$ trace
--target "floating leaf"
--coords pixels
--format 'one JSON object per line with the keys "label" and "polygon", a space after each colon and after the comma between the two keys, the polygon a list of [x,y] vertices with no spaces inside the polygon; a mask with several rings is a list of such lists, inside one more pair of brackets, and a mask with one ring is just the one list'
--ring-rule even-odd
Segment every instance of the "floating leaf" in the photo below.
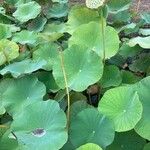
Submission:
{"label": "floating leaf", "polygon": [[40,60],[45,60],[47,62],[43,67],[43,69],[48,70],[52,70],[52,67],[56,57],[58,56],[58,50],[59,46],[53,43],[43,43],[45,44],[41,44],[35,48],[35,51],[33,53],[33,59],[37,61]]}
{"label": "floating leaf", "polygon": [[35,71],[41,69],[46,63],[46,61],[42,60],[35,61],[28,59],[26,60],[24,60],[20,62],[16,62],[7,66],[0,71],[0,74],[3,75],[10,73],[11,73],[11,75],[15,78],[16,78],[22,75],[26,74],[30,74]]}
{"label": "floating leaf", "polygon": [[37,39],[37,34],[35,32],[26,30],[23,30],[20,32],[15,33],[13,37],[13,41],[14,41],[23,45],[26,44],[35,44],[35,43]]}
{"label": "floating leaf", "polygon": [[148,140],[150,140],[150,131],[149,133],[150,125],[150,116],[149,118],[150,110],[150,91],[149,93],[150,85],[150,76],[149,76],[145,78],[138,83],[134,85],[135,90],[137,90],[139,97],[140,101],[142,102],[143,108],[142,118],[141,119],[138,123],[135,128],[135,130],[139,135]]}
{"label": "floating leaf", "polygon": [[66,126],[66,117],[64,112],[60,109],[59,104],[55,101],[50,100],[43,102],[43,101],[35,103],[33,104],[35,105],[29,105],[25,110],[21,112],[18,116],[14,117],[14,120],[11,126],[11,129],[17,138],[18,142],[20,145],[24,144],[24,149],[34,149],[36,148],[45,150],[49,149],[56,150],[60,149],[65,143],[67,140],[67,132],[65,128]]}
{"label": "floating leaf", "polygon": [[[74,45],[74,46],[71,47],[63,52],[64,61],[64,65],[68,83],[68,87],[74,90],[75,91],[81,91],[85,90],[88,86],[95,83],[101,78],[103,70],[103,66],[101,58],[94,52],[89,50],[87,47]],[[61,65],[61,61],[59,57],[55,60],[53,68],[53,75],[55,79],[57,84],[63,89],[65,88],[65,85],[64,78]],[[87,74],[89,76],[84,76]],[[84,81],[83,79],[84,77]]]}
{"label": "floating leaf", "polygon": [[29,3],[22,4],[17,7],[17,9],[13,14],[13,16],[21,22],[27,22],[28,20],[36,18],[41,11],[41,7],[37,2],[33,1],[31,2],[27,2]]}
{"label": "floating leaf", "polygon": [[104,54],[103,49],[103,39],[105,42],[105,57],[108,58],[109,58],[115,55],[117,52],[119,48],[119,38],[116,30],[115,29],[109,26],[105,27],[105,38],[104,40],[102,35],[101,28],[101,24],[99,24],[95,22],[91,22],[91,23],[83,25],[77,28],[77,30],[73,33],[71,38],[69,40],[69,46],[76,44],[77,45],[84,45],[86,46],[93,51],[94,51],[100,56],[103,58]]}
{"label": "floating leaf", "polygon": [[120,71],[119,70],[116,66],[111,65],[109,66],[105,66],[104,68],[104,72],[102,77],[100,81],[100,85],[104,88],[110,87],[113,86],[119,86],[120,85],[122,80]]}
{"label": "floating leaf", "polygon": [[96,9],[103,5],[105,1],[106,0],[86,0],[86,5],[87,7],[92,9]]}
{"label": "floating leaf", "polygon": [[6,91],[4,92],[2,97],[1,98],[2,102],[3,100],[3,104],[7,111],[8,112],[13,115],[20,111],[21,111],[27,106],[37,101],[41,101],[46,92],[46,89],[44,85],[45,84],[40,83],[36,77],[28,76],[17,79],[12,79],[7,81],[8,86],[9,85]]}
{"label": "floating leaf", "polygon": [[119,133],[116,133],[115,136],[114,142],[105,149],[107,150],[142,150],[145,143],[146,143],[145,139],[141,138],[138,134],[136,134],[134,130],[131,131]]}
{"label": "floating leaf", "polygon": [[1,40],[0,41],[0,65],[4,65],[3,64],[12,60],[18,57],[19,55],[19,47],[15,42],[4,39],[3,39]]}
{"label": "floating leaf", "polygon": [[83,145],[76,149],[77,150],[102,150],[102,148],[95,144],[91,143],[86,143],[88,144]]}
{"label": "floating leaf", "polygon": [[145,49],[149,49],[150,47],[150,41],[149,43],[150,39],[150,36],[146,37],[138,37],[130,39],[128,45],[131,47],[133,47],[138,44],[140,46]]}
{"label": "floating leaf", "polygon": [[111,89],[106,92],[102,98],[99,103],[99,108],[98,106],[99,111],[109,117],[114,122],[115,126],[115,130],[119,132],[126,131],[133,129],[138,122],[141,118],[142,114],[142,105],[139,99],[137,92],[135,92],[132,88],[128,87],[120,87],[112,89]]}
{"label": "floating leaf", "polygon": [[94,143],[98,145],[103,148],[104,148],[110,144],[112,143],[114,136],[114,128],[110,120],[93,108],[88,108],[78,113],[74,120],[72,120],[70,128],[70,139],[72,143],[76,148],[84,144],[89,143]]}
{"label": "floating leaf", "polygon": [[69,12],[67,25],[68,29],[67,32],[71,33],[72,34],[80,25],[89,23],[89,22],[93,21],[97,21],[101,20],[99,18],[99,13],[97,11],[89,9],[84,6],[80,6],[76,5],[72,7],[70,12]]}

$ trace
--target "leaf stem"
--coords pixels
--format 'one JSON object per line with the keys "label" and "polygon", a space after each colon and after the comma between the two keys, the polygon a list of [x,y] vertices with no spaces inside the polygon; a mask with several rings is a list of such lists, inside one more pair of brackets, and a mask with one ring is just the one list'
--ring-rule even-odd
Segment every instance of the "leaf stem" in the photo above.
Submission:
{"label": "leaf stem", "polygon": [[102,35],[102,39],[103,47],[102,45],[103,49],[103,62],[105,65],[105,54],[106,56],[105,51],[106,51],[105,44],[105,34],[104,21],[103,13],[103,9],[101,9],[101,25]]}
{"label": "leaf stem", "polygon": [[137,6],[136,9],[136,15],[137,15],[140,7],[141,1],[142,0],[138,0]]}
{"label": "leaf stem", "polygon": [[67,96],[67,101],[68,105],[67,114],[67,130],[69,130],[70,122],[70,95],[69,91],[67,78],[64,64],[64,59],[62,51],[60,49],[59,54],[61,62],[61,66],[63,74],[65,85],[66,92]]}

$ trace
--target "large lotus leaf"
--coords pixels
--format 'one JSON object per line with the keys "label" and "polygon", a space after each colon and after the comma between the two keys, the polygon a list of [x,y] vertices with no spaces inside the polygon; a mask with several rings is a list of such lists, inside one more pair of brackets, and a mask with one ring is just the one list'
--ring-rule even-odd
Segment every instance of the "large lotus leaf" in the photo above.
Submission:
{"label": "large lotus leaf", "polygon": [[141,77],[136,75],[133,73],[129,71],[123,70],[121,72],[122,79],[122,83],[125,84],[133,84],[141,80]]}
{"label": "large lotus leaf", "polygon": [[129,44],[130,47],[133,47],[138,44],[140,46],[145,49],[150,49],[150,41],[149,43],[150,39],[150,36],[146,37],[137,37],[130,39],[128,44]]}
{"label": "large lotus leaf", "polygon": [[15,79],[10,79],[7,84],[9,85],[6,91],[4,92],[2,97],[1,98],[3,104],[7,111],[8,112],[14,115],[15,114],[20,111],[21,111],[27,106],[37,101],[41,101],[46,92],[46,88],[43,83],[39,82],[37,78],[35,77],[30,76],[26,76],[21,78]]}
{"label": "large lotus leaf", "polygon": [[113,65],[109,65],[111,66],[105,66],[104,68],[104,72],[102,77],[100,81],[100,85],[104,88],[110,87],[113,86],[119,86],[121,83],[122,79],[120,71],[121,70],[117,69],[119,68]]}
{"label": "large lotus leaf", "polygon": [[150,140],[150,131],[149,133],[150,127],[150,116],[149,118],[150,110],[150,91],[149,93],[150,87],[150,76],[148,77],[147,77],[140,81],[139,83],[135,84],[135,87],[137,91],[141,102],[142,102],[143,108],[142,118],[141,119],[136,126],[135,129],[138,134],[144,138]]}
{"label": "large lotus leaf", "polygon": [[19,47],[15,42],[4,39],[0,40],[0,65],[2,65],[7,62],[9,62],[14,59],[18,57],[19,55]]}
{"label": "large lotus leaf", "polygon": [[85,45],[93,51],[94,51],[100,56],[103,58],[104,54],[104,48],[103,43],[105,43],[105,58],[109,58],[115,55],[117,52],[119,48],[119,38],[116,30],[113,28],[109,26],[105,27],[104,31],[105,33],[105,37],[103,40],[102,32],[102,28],[101,24],[99,24],[95,22],[91,22],[91,23],[83,25],[78,28],[77,29],[72,35],[72,36],[69,40],[69,46],[76,44],[77,45]]}
{"label": "large lotus leaf", "polygon": [[59,104],[55,101],[50,100],[46,101],[43,101],[32,104],[34,105],[29,105],[26,109],[19,114],[19,116],[14,117],[14,120],[11,126],[11,130],[17,138],[19,144],[24,144],[23,150],[28,150],[26,149],[33,150],[40,150],[38,149],[46,150],[50,149],[53,150],[57,150],[61,148],[66,142],[67,140],[66,121],[66,117],[64,112],[60,109]]}
{"label": "large lotus leaf", "polygon": [[36,42],[37,38],[37,34],[35,32],[26,30],[22,30],[21,32],[15,33],[12,40],[23,45],[26,44],[34,44]]}
{"label": "large lotus leaf", "polygon": [[77,6],[79,5],[75,6],[72,7],[70,12],[69,12],[67,25],[68,27],[68,28],[67,32],[72,33],[81,25],[84,24],[86,24],[92,21],[98,21],[100,20],[99,13],[97,11],[89,9],[84,6]]}
{"label": "large lotus leaf", "polygon": [[35,71],[41,69],[46,63],[46,61],[42,60],[35,61],[28,59],[26,60],[24,60],[20,62],[15,62],[7,66],[0,71],[0,74],[3,75],[10,73],[11,73],[11,75],[15,78],[19,77],[20,76],[26,74],[30,74]]}
{"label": "large lotus leaf", "polygon": [[13,14],[13,16],[21,22],[27,22],[28,20],[36,18],[41,11],[41,7],[37,2],[33,1],[31,2],[27,2],[29,3],[22,4],[17,7],[17,9]]}
{"label": "large lotus leaf", "polygon": [[136,134],[134,130],[131,131],[119,133],[116,133],[115,136],[114,142],[105,149],[107,150],[142,150],[146,142],[145,139],[141,138],[138,134]]}
{"label": "large lotus leaf", "polygon": [[121,11],[128,9],[130,7],[131,1],[132,0],[109,0],[107,4],[109,8],[110,11],[118,11],[116,12]]}
{"label": "large lotus leaf", "polygon": [[97,145],[93,143],[88,143],[84,145],[83,145],[76,149],[77,150],[102,150],[102,148]]}
{"label": "large lotus leaf", "polygon": [[92,9],[96,9],[103,5],[104,5],[105,0],[86,0],[86,5],[87,7]]}
{"label": "large lotus leaf", "polygon": [[96,110],[98,109],[92,108],[88,108],[78,113],[74,120],[72,120],[70,127],[70,139],[72,143],[76,148],[87,143],[94,143],[98,145],[103,148],[104,148],[110,144],[111,144],[114,138],[114,127],[111,121],[103,115]]}
{"label": "large lotus leaf", "polygon": [[39,60],[45,60],[47,62],[46,65],[43,66],[43,69],[48,70],[48,71],[53,69],[52,68],[52,67],[56,57],[58,56],[58,50],[59,46],[53,43],[45,43],[43,44],[42,44],[35,48],[35,51],[33,53],[33,59],[38,61]]}
{"label": "large lotus leaf", "polygon": [[53,7],[49,7],[48,5],[48,7],[44,9],[44,13],[48,19],[51,18],[59,18],[67,16],[69,8],[68,9],[68,4],[60,3],[56,3],[51,6]]}
{"label": "large lotus leaf", "polygon": [[[103,72],[103,66],[101,58],[93,51],[90,51],[87,47],[74,45],[73,46],[66,50],[60,55],[62,55],[64,60],[63,64],[65,69],[67,81],[68,83],[68,87],[74,90],[75,91],[84,91],[88,86],[93,84],[97,82],[101,77]],[[57,57],[57,58],[54,63],[53,68],[53,75],[55,79],[57,84],[63,89],[65,88],[64,75],[63,77],[62,65],[60,57]]]}
{"label": "large lotus leaf", "polygon": [[0,41],[1,39],[10,38],[12,34],[11,35],[11,30],[9,29],[7,25],[4,24],[0,24]]}
{"label": "large lotus leaf", "polygon": [[139,58],[133,61],[132,64],[129,65],[129,69],[134,72],[147,72],[149,68],[150,64],[150,54],[148,53],[144,53],[140,55]]}
{"label": "large lotus leaf", "polygon": [[98,109],[99,111],[107,116],[114,122],[115,126],[115,130],[119,132],[126,131],[133,129],[140,119],[141,119],[142,115],[142,110],[143,110],[141,102],[139,101],[139,97],[137,93],[137,92],[134,91],[133,88],[127,87],[116,87],[118,88],[111,89],[106,92],[102,98],[99,103]]}
{"label": "large lotus leaf", "polygon": [[53,76],[51,72],[42,71],[38,72],[35,74],[39,81],[43,82],[45,85],[48,93],[50,91],[54,93],[58,91],[59,89],[60,91],[60,89],[56,83]]}
{"label": "large lotus leaf", "polygon": [[145,21],[146,24],[150,24],[150,12],[144,12],[141,14],[141,18]]}
{"label": "large lotus leaf", "polygon": [[143,150],[150,150],[150,142],[145,145]]}
{"label": "large lotus leaf", "polygon": [[47,19],[43,17],[38,17],[32,21],[28,24],[28,30],[32,31],[39,32],[43,30],[45,25],[47,21]]}

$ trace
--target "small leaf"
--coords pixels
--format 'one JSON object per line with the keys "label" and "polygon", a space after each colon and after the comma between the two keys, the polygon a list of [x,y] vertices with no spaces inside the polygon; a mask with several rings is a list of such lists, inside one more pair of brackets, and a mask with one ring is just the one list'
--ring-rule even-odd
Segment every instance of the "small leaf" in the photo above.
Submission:
{"label": "small leaf", "polygon": [[43,101],[35,103],[32,105],[30,105],[23,111],[17,116],[15,117],[10,130],[14,133],[18,140],[19,145],[20,145],[24,144],[25,149],[29,149],[32,150],[36,148],[45,150],[49,149],[56,150],[60,149],[66,142],[67,140],[67,132],[65,128],[66,126],[66,117],[64,112],[60,109],[59,104],[55,101],[50,100],[43,102]]}
{"label": "small leaf", "polygon": [[35,43],[37,39],[37,34],[33,31],[23,30],[20,32],[15,33],[12,40],[23,45],[26,44],[33,44],[31,45],[35,44]]}
{"label": "small leaf", "polygon": [[37,2],[33,1],[31,2],[27,2],[29,3],[22,4],[17,7],[17,9],[13,14],[13,16],[21,22],[27,22],[28,20],[36,18],[41,11],[41,7]]}
{"label": "small leaf", "polygon": [[41,69],[46,63],[47,62],[43,60],[37,61],[33,61],[29,59],[25,60],[24,60],[20,62],[14,62],[14,63],[7,66],[0,71],[0,74],[3,75],[10,73],[11,73],[11,75],[15,78],[16,78],[22,75],[26,74],[30,74],[35,71]]}
{"label": "small leaf", "polygon": [[88,144],[83,145],[76,149],[77,150],[102,150],[102,148],[95,144],[91,143],[86,143]]}
{"label": "small leaf", "polygon": [[[89,50],[87,47],[74,45],[74,46],[71,47],[63,52],[64,61],[64,65],[67,78],[68,82],[68,87],[76,91],[84,91],[88,86],[93,84],[95,83],[101,78],[103,70],[103,66],[101,58],[94,52]],[[63,74],[61,65],[61,61],[59,57],[55,60],[53,68],[53,75],[56,81],[60,88],[64,89],[65,87],[64,77]],[[84,77],[84,81],[83,79]]]}
{"label": "small leaf", "polygon": [[115,126],[115,130],[119,132],[126,131],[133,129],[138,122],[141,118],[142,114],[142,110],[143,110],[141,102],[139,101],[139,97],[137,93],[132,88],[128,87],[120,87],[112,89],[111,89],[106,92],[100,101],[98,107],[99,111],[107,116],[114,122]]}
{"label": "small leaf", "polygon": [[70,128],[70,139],[72,143],[76,148],[87,143],[94,143],[98,145],[103,148],[104,148],[110,144],[111,144],[114,138],[114,129],[113,125],[110,120],[93,108],[87,108],[89,109],[84,109],[84,110],[78,113],[74,120],[72,120]]}
{"label": "small leaf", "polygon": [[0,65],[4,65],[3,64],[12,60],[18,57],[19,55],[19,47],[15,42],[4,39],[3,39],[1,40],[0,41]]}

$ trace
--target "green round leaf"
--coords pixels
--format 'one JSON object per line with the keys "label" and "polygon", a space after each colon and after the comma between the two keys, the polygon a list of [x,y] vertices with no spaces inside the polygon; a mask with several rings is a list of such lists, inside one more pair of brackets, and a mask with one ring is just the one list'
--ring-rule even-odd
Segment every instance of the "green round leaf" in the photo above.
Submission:
{"label": "green round leaf", "polygon": [[67,32],[71,33],[72,34],[80,25],[89,23],[89,22],[93,21],[97,21],[101,20],[99,18],[99,13],[97,11],[89,9],[84,6],[82,6],[76,5],[72,7],[69,13],[68,18],[67,26],[68,28]]}
{"label": "green round leaf", "polygon": [[22,4],[17,7],[17,9],[13,14],[13,16],[21,22],[27,22],[28,20],[36,18],[41,11],[41,7],[37,2],[33,1],[31,2],[27,2],[29,3]]}
{"label": "green round leaf", "polygon": [[49,43],[51,42],[47,43],[41,44],[33,50],[35,50],[33,53],[33,60],[37,60],[35,61],[41,60],[45,60],[47,62],[46,65],[43,66],[43,69],[48,70],[46,71],[52,70],[52,67],[56,57],[58,54],[58,50],[59,46],[53,43]]}
{"label": "green round leaf", "polygon": [[150,140],[150,131],[149,133],[150,125],[150,116],[149,118],[150,110],[150,91],[149,93],[150,85],[150,76],[149,76],[145,78],[138,83],[134,85],[136,86],[134,87],[137,91],[141,102],[142,102],[143,108],[142,118],[141,119],[136,126],[135,129],[138,134],[144,138]]}
{"label": "green round leaf", "polygon": [[12,40],[23,45],[26,44],[35,44],[35,43],[37,39],[37,34],[35,32],[26,30],[22,30],[21,32],[15,33]]}
{"label": "green round leaf", "polygon": [[138,122],[141,118],[142,114],[142,110],[143,110],[141,102],[139,101],[139,97],[137,93],[132,88],[128,87],[120,87],[112,89],[111,89],[106,92],[102,98],[99,103],[99,108],[98,106],[99,111],[107,116],[114,122],[115,126],[115,130],[119,132],[126,131],[133,129]]}
{"label": "green round leaf", "polygon": [[100,83],[103,88],[107,88],[113,86],[119,86],[120,85],[122,80],[120,71],[119,70],[116,66],[111,65],[109,66],[105,66],[104,68],[104,72],[102,77],[100,81]]}
{"label": "green round leaf", "polygon": [[27,106],[37,101],[41,101],[46,92],[46,89],[44,85],[45,84],[40,83],[36,77],[28,76],[17,79],[11,79],[7,81],[8,86],[9,85],[6,91],[4,91],[3,95],[1,98],[1,99],[3,102],[3,104],[7,111],[8,112],[13,115],[20,111],[21,111]]}
{"label": "green round leaf", "polygon": [[103,5],[105,1],[106,0],[86,0],[86,5],[87,7],[92,9],[96,9]]}
{"label": "green round leaf", "polygon": [[102,32],[102,28],[101,24],[99,24],[95,22],[91,22],[91,23],[83,25],[77,28],[77,30],[73,33],[71,38],[69,40],[69,46],[76,44],[77,45],[84,45],[86,46],[93,51],[94,51],[100,56],[103,58],[104,54],[103,50],[103,41],[104,39],[105,47],[105,58],[109,58],[115,55],[117,52],[119,48],[119,38],[116,30],[115,29],[109,26],[105,27],[104,31],[105,33],[105,37],[103,40]]}
{"label": "green round leaf", "polygon": [[136,134],[134,130],[131,131],[119,133],[116,133],[115,136],[114,142],[105,149],[108,150],[142,150],[144,145],[145,145],[146,142],[145,139],[141,138],[138,134]]}
{"label": "green round leaf", "polygon": [[64,112],[60,109],[59,104],[55,101],[50,100],[43,102],[43,101],[32,104],[34,105],[30,105],[23,111],[21,112],[19,116],[14,117],[14,120],[11,126],[11,130],[17,138],[19,144],[24,144],[24,146],[23,150],[29,149],[31,150],[36,149],[49,150],[47,149],[57,150],[59,149],[66,143],[67,139],[66,122],[66,117]]}
{"label": "green round leaf", "polygon": [[[103,66],[101,58],[94,52],[89,50],[87,47],[74,45],[75,46],[73,46],[66,50],[62,53],[64,60],[63,64],[65,69],[67,79],[68,83],[68,87],[76,91],[83,91],[90,85],[95,83],[101,78],[103,70]],[[53,75],[55,79],[57,84],[63,89],[65,88],[64,76],[63,75],[61,61],[60,57],[59,57],[55,60],[53,68]]]}
{"label": "green round leaf", "polygon": [[93,108],[88,108],[78,113],[74,120],[72,120],[70,128],[70,139],[72,143],[76,148],[84,144],[89,143],[94,143],[98,145],[103,148],[104,148],[110,144],[112,143],[114,136],[114,129],[113,125],[110,120]]}
{"label": "green round leaf", "polygon": [[12,60],[18,57],[19,55],[19,47],[15,42],[4,39],[3,39],[1,40],[0,41],[0,65],[4,65],[3,64]]}
{"label": "green round leaf", "polygon": [[22,75],[26,74],[30,74],[35,71],[42,68],[46,63],[46,61],[42,60],[35,61],[28,59],[26,60],[24,60],[20,62],[16,62],[7,66],[0,71],[0,74],[3,75],[10,73],[11,73],[11,75],[15,78],[16,78]]}
{"label": "green round leaf", "polygon": [[102,148],[101,148],[97,145],[92,143],[88,143],[84,145],[83,145],[76,149],[77,150],[102,150]]}

